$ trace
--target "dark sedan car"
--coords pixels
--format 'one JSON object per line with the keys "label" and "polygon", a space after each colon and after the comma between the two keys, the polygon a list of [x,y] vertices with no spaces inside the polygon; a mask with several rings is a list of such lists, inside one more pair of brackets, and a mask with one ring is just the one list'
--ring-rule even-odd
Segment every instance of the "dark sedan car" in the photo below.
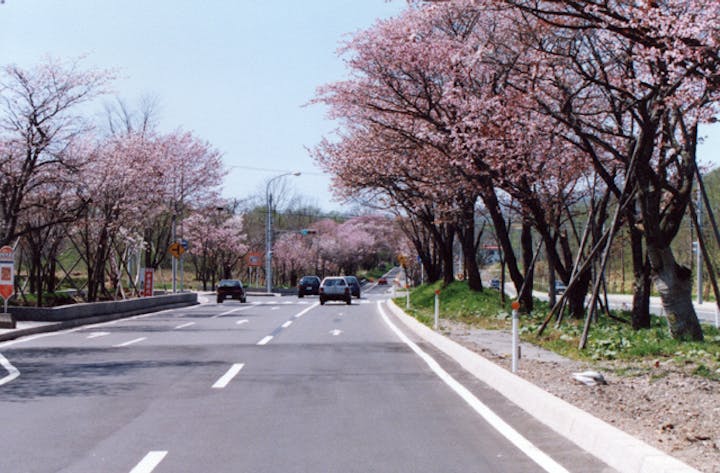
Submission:
{"label": "dark sedan car", "polygon": [[320,286],[320,278],[316,276],[305,276],[300,279],[297,286],[298,290],[298,297],[302,298],[306,295],[318,295]]}
{"label": "dark sedan car", "polygon": [[218,284],[216,292],[217,296],[217,303],[221,303],[226,299],[238,299],[242,303],[246,303],[246,296],[244,288],[240,280],[228,279],[223,279]]}
{"label": "dark sedan car", "polygon": [[345,276],[345,278],[349,285],[351,290],[351,295],[357,298],[360,298],[360,293],[361,287],[358,279],[354,276]]}

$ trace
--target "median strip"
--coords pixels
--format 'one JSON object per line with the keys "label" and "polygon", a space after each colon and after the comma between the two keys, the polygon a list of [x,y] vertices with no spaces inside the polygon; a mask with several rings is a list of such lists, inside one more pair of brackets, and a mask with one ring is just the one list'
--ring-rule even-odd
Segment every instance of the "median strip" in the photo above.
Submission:
{"label": "median strip", "polygon": [[232,365],[232,367],[220,378],[213,384],[212,388],[219,389],[225,388],[234,377],[241,371],[244,366],[244,363],[237,363]]}

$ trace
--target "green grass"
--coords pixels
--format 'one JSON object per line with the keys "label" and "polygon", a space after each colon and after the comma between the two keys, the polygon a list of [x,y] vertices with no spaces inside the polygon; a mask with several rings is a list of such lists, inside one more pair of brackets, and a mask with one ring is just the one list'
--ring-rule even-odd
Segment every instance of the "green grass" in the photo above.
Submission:
{"label": "green grass", "polygon": [[[587,345],[583,351],[578,349],[584,321],[566,318],[558,328],[553,321],[548,326],[541,337],[537,336],[539,327],[549,312],[548,303],[536,301],[533,314],[520,314],[520,333],[521,339],[573,359],[591,362],[616,361],[637,366],[624,368],[628,373],[647,372],[649,366],[662,365],[714,380],[720,380],[720,331],[713,326],[703,325],[705,338],[704,342],[692,342],[676,341],[671,338],[665,318],[652,316],[651,329],[635,331],[628,325],[603,317],[591,327]],[[470,291],[465,282],[455,282],[443,288],[441,282],[419,287],[411,291],[411,308],[408,312],[430,327],[434,319],[434,291],[440,288],[440,317],[469,324],[477,328],[494,329],[511,329],[509,302],[503,307],[498,291],[487,289],[480,293]],[[395,301],[401,307],[405,307],[405,300],[403,296]],[[630,320],[630,313],[618,313],[620,317]],[[654,373],[657,378],[663,374]]]}
{"label": "green grass", "polygon": [[[43,292],[43,307],[51,307],[63,305],[73,304],[77,302],[72,296],[67,293],[61,292],[55,293]],[[25,294],[25,301],[18,295],[10,301],[10,305],[24,306],[36,306],[37,302],[37,298],[35,294],[27,293],[29,294]]]}

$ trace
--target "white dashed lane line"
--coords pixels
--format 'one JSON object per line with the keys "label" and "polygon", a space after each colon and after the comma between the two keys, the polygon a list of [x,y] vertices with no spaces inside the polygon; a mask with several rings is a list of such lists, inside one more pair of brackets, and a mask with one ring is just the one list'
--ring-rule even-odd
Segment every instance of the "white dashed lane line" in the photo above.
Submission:
{"label": "white dashed lane line", "polygon": [[90,333],[86,338],[88,339],[92,339],[109,335],[111,333],[109,332],[92,332],[94,333]]}
{"label": "white dashed lane line", "polygon": [[298,319],[314,308],[320,304],[316,302],[309,307],[305,309],[292,317],[294,318],[287,321],[273,331],[270,335],[266,336],[257,343],[257,345],[266,345],[277,335],[284,329],[288,328],[292,324],[294,319]]}
{"label": "white dashed lane line", "polygon": [[184,328],[191,326],[195,324],[195,322],[188,322],[183,324],[182,324],[175,327],[174,329],[176,330]]}
{"label": "white dashed lane line", "polygon": [[151,473],[160,463],[164,459],[168,452],[166,451],[150,451],[129,473]]}
{"label": "white dashed lane line", "polygon": [[217,318],[234,313],[241,311],[246,310],[250,308],[249,306],[244,306],[246,307],[242,307],[229,310],[216,315],[211,317],[212,319]]}
{"label": "white dashed lane line", "polygon": [[215,389],[220,389],[225,388],[234,377],[241,371],[244,366],[244,363],[237,363],[232,365],[232,367],[220,378],[211,386]]}
{"label": "white dashed lane line", "polygon": [[114,347],[124,347],[143,341],[147,339],[147,337],[141,337],[129,341],[114,345]]}

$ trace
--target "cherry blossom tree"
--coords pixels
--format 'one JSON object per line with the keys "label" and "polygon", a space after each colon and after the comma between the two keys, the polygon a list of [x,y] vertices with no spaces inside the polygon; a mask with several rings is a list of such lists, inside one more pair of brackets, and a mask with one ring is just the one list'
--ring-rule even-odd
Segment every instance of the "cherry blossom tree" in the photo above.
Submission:
{"label": "cherry blossom tree", "polygon": [[33,210],[27,199],[44,188],[52,187],[51,183],[45,186],[46,181],[57,176],[75,172],[77,164],[69,159],[68,154],[64,152],[82,132],[88,130],[88,125],[79,112],[79,107],[103,93],[113,77],[108,71],[82,70],[79,61],[65,63],[49,59],[37,66],[28,69],[13,65],[5,66],[0,73],[0,245],[10,244],[25,231],[30,231],[31,227],[26,223],[21,230],[18,226],[22,215]]}
{"label": "cherry blossom tree", "polygon": [[274,261],[278,266],[280,270],[273,274],[279,274],[281,279],[285,281],[289,281],[289,285],[293,287],[297,285],[297,281],[301,272],[308,272],[314,267],[314,262],[311,256],[311,240],[298,233],[293,232],[282,234],[273,245],[273,253]]}
{"label": "cherry blossom tree", "polygon": [[203,289],[207,290],[209,281],[211,288],[215,287],[216,280],[224,278],[229,279],[237,276],[240,271],[240,263],[248,251],[242,216],[225,211],[220,205],[196,210],[188,217],[185,223],[188,238],[191,242],[188,252],[194,257],[197,273],[203,284]]}
{"label": "cherry blossom tree", "polygon": [[[691,272],[676,262],[670,245],[677,233],[691,197],[696,169],[697,124],[714,119],[717,113],[719,80],[718,57],[720,6],[713,1],[611,2],[580,1],[576,2],[509,0],[511,4],[532,15],[538,22],[532,25],[533,35],[526,35],[526,57],[520,61],[527,74],[518,76],[518,81],[537,101],[542,111],[568,129],[567,137],[591,158],[596,171],[620,200],[632,200],[624,216],[628,224],[641,233],[656,289],[660,293],[674,338],[702,339],[702,332],[691,302]],[[622,170],[621,181],[614,171],[618,167]]]}

